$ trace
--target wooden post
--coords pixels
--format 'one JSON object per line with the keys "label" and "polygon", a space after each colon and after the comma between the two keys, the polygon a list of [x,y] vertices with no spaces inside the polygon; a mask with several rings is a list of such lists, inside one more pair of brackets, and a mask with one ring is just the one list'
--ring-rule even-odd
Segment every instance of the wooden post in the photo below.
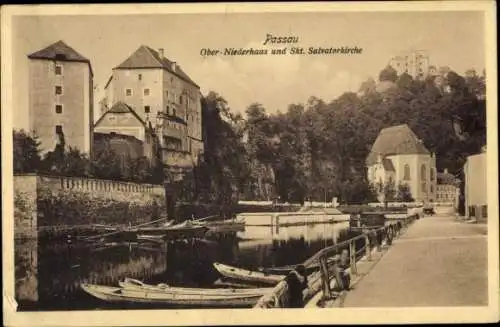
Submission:
{"label": "wooden post", "polygon": [[351,273],[353,274],[357,274],[356,267],[356,252],[355,243],[354,241],[350,241],[349,243],[350,261]]}
{"label": "wooden post", "polygon": [[325,256],[321,256],[319,259],[320,270],[321,274],[322,285],[323,293],[323,298],[326,299],[332,298],[331,297],[330,281],[329,274],[327,265],[327,261]]}
{"label": "wooden post", "polygon": [[371,246],[369,237],[366,233],[365,236],[365,254],[368,261],[371,261]]}

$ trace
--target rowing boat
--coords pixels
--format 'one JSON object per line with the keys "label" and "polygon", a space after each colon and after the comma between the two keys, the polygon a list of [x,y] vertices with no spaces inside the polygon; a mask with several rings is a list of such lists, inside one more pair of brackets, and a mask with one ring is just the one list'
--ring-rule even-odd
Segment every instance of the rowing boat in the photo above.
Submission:
{"label": "rowing boat", "polygon": [[211,294],[200,294],[198,295],[192,294],[159,292],[142,289],[126,289],[119,287],[114,287],[91,284],[82,284],[81,287],[85,292],[104,301],[111,302],[117,302],[140,303],[153,305],[156,304],[162,304],[175,306],[216,307],[249,307],[254,305],[262,295],[258,294],[229,294],[225,295]]}
{"label": "rowing boat", "polygon": [[262,296],[271,292],[273,288],[258,288],[246,289],[224,288],[215,288],[211,289],[203,288],[195,288],[173,287],[166,284],[151,285],[135,279],[129,278],[125,278],[124,281],[119,282],[120,287],[125,289],[144,290],[154,291],[156,292],[189,294],[200,295],[257,295]]}
{"label": "rowing boat", "polygon": [[269,284],[274,285],[281,281],[285,277],[282,275],[278,275],[268,274],[264,272],[252,271],[230,266],[219,263],[214,263],[213,265],[218,272],[225,277],[249,282]]}
{"label": "rowing boat", "polygon": [[[285,275],[294,270],[299,266],[297,265],[285,265],[287,266],[275,267],[260,267],[258,270],[261,272],[268,274]],[[319,262],[314,262],[306,267],[306,270],[307,274],[311,274],[315,271],[319,270]],[[328,264],[334,263],[337,259],[334,257],[330,258],[328,258]]]}

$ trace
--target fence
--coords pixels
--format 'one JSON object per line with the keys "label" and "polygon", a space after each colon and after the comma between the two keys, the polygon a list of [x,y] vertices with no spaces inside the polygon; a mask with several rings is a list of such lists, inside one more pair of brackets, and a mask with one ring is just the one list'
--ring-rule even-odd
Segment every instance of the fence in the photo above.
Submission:
{"label": "fence", "polygon": [[[331,298],[332,294],[330,287],[331,278],[335,278],[336,284],[342,288],[343,280],[340,275],[341,270],[347,268],[351,274],[357,275],[356,263],[363,255],[367,260],[371,260],[371,253],[374,248],[380,249],[383,243],[391,245],[394,237],[400,235],[401,231],[411,224],[420,214],[414,213],[402,219],[395,220],[390,224],[386,226],[374,229],[364,231],[363,234],[321,250],[305,261],[303,264],[307,270],[316,266],[320,269],[308,275],[308,288],[305,290],[303,299],[305,303],[312,298],[315,294],[322,290],[324,299]],[[288,308],[290,301],[287,281],[283,280],[276,285],[271,293],[263,296],[254,307],[257,308]],[[347,266],[342,263],[338,254],[343,250],[347,250],[348,255]]]}

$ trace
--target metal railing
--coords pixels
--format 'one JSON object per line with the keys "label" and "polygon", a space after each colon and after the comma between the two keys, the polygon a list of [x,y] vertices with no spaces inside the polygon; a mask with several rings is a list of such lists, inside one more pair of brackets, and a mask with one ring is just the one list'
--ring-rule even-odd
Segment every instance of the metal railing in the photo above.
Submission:
{"label": "metal railing", "polygon": [[[416,213],[400,219],[395,219],[385,226],[381,227],[363,230],[363,234],[325,248],[319,251],[302,264],[307,270],[316,267],[320,268],[308,275],[308,287],[303,293],[304,304],[320,291],[323,291],[323,299],[327,299],[332,297],[332,292],[330,284],[333,277],[337,286],[341,289],[345,288],[344,282],[341,276],[342,271],[348,271],[350,274],[357,275],[357,262],[363,257],[368,261],[372,260],[372,252],[375,248],[380,252],[382,244],[391,245],[394,238],[399,236],[420,214]],[[270,293],[265,295],[259,299],[254,308],[284,308],[288,307],[290,301],[287,282],[284,275],[282,280],[278,283]],[[348,258],[342,258],[340,254],[343,250],[347,250]]]}

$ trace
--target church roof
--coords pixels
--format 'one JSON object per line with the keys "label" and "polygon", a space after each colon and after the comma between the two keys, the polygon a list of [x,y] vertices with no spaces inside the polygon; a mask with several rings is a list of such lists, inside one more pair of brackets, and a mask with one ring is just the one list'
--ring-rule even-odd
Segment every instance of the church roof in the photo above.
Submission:
{"label": "church roof", "polygon": [[[142,44],[134,53],[123,62],[114,69],[124,69],[147,68],[160,68],[164,69],[196,87],[199,88],[199,87],[182,69],[179,65],[172,61],[166,58],[161,56],[158,52],[151,48]],[[175,64],[175,70],[171,67]]]}
{"label": "church roof", "polygon": [[388,155],[415,154],[429,154],[429,151],[425,147],[423,143],[409,127],[407,124],[403,124],[382,129],[374,143],[370,152],[366,160],[366,165],[371,165],[377,162],[378,155],[384,157]]}
{"label": "church roof", "polygon": [[28,55],[28,58],[33,59],[58,60],[56,61],[67,61],[80,62],[87,63],[92,71],[90,60],[85,57],[69,46],[61,40],[56,42],[43,49]]}

